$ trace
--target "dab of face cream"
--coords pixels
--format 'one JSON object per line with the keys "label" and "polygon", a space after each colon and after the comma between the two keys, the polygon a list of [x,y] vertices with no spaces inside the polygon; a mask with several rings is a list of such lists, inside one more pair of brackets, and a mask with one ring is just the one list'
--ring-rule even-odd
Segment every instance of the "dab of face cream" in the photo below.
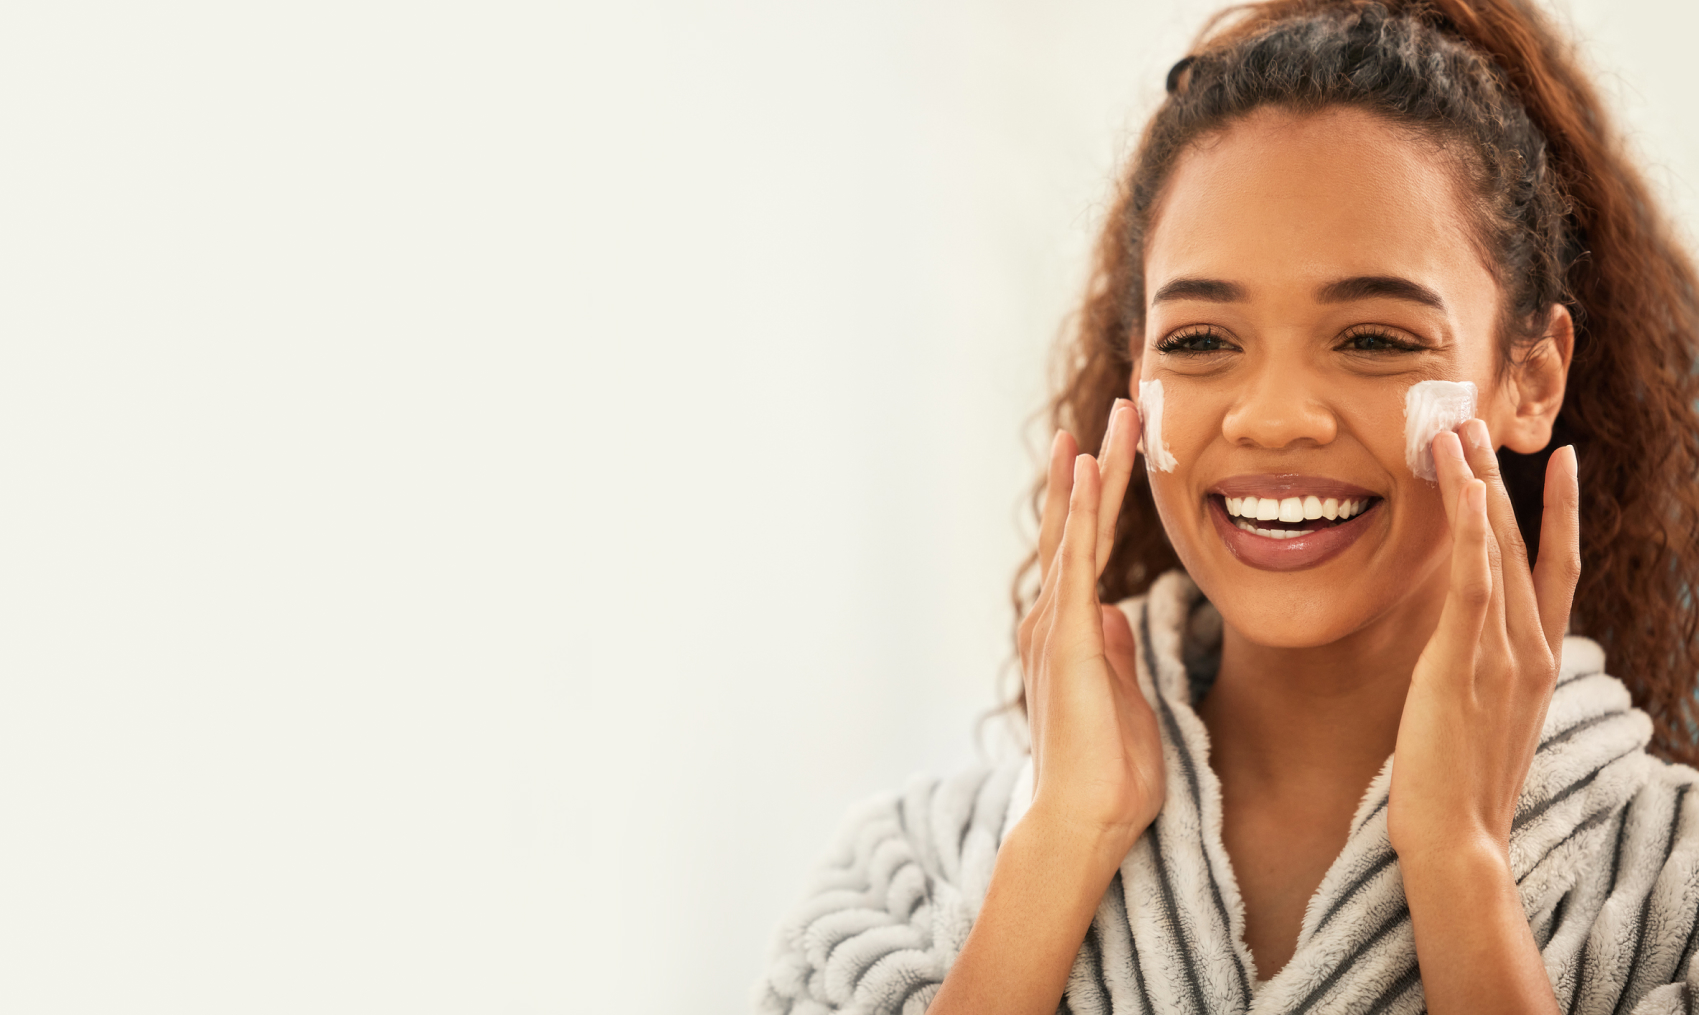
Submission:
{"label": "dab of face cream", "polygon": [[1405,402],[1406,462],[1413,474],[1428,481],[1436,481],[1437,475],[1431,449],[1433,439],[1441,432],[1452,430],[1475,415],[1477,400],[1477,389],[1473,383],[1432,380],[1417,383],[1407,390]]}
{"label": "dab of face cream", "polygon": [[1138,407],[1141,419],[1141,438],[1137,449],[1145,454],[1148,467],[1164,472],[1172,472],[1178,463],[1161,436],[1164,411],[1164,394],[1161,382],[1157,380],[1148,382],[1140,381],[1138,387]]}

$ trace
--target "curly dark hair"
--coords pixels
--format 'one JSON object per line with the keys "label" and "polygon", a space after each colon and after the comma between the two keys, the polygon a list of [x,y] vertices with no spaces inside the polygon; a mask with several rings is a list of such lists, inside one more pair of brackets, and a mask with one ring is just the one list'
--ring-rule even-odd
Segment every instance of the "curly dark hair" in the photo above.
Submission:
{"label": "curly dark hair", "polygon": [[[1566,41],[1527,0],[1275,0],[1228,9],[1216,17],[1168,77],[1169,93],[1144,130],[1103,225],[1085,298],[1056,362],[1059,383],[1048,415],[1087,448],[1100,444],[1114,397],[1126,395],[1144,322],[1143,249],[1152,212],[1174,162],[1192,143],[1265,105],[1309,112],[1336,105],[1355,106],[1445,145],[1474,198],[1470,213],[1505,297],[1499,324],[1500,370],[1541,349],[1547,307],[1564,303],[1576,319],[1575,357],[1550,446],[1535,455],[1501,452],[1501,466],[1530,552],[1537,548],[1544,470],[1551,451],[1569,442],[1578,446],[1582,566],[1572,617],[1574,630],[1600,641],[1615,672],[1655,723],[1651,750],[1667,759],[1699,763],[1699,633],[1693,599],[1699,576],[1699,294],[1692,262],[1675,237]],[[1135,469],[1098,593],[1106,603],[1142,593],[1157,576],[1180,564],[1159,521],[1143,470]],[[1013,596],[1018,620],[1033,600],[1036,551],[1017,573]],[[1036,516],[1045,483],[1041,474],[1031,497]]]}

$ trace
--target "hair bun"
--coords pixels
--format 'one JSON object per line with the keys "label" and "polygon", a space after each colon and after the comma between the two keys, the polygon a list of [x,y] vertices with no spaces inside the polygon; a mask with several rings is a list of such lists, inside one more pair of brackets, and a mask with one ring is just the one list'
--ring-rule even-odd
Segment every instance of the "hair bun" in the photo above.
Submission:
{"label": "hair bun", "polygon": [[1195,56],[1187,55],[1175,63],[1168,72],[1166,79],[1166,91],[1170,94],[1176,94],[1179,89],[1181,76],[1194,62]]}

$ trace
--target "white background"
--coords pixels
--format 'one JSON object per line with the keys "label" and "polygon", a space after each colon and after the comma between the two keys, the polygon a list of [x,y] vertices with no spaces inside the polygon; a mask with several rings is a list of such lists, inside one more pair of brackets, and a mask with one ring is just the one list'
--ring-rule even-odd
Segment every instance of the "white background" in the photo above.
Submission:
{"label": "white background", "polygon": [[[1008,581],[1027,544],[1017,509],[1044,434],[1027,426],[1045,391],[1044,356],[1082,280],[1083,259],[1115,162],[1210,3],[800,3],[206,2],[7,4],[0,11],[0,1008],[8,1012],[743,1012],[773,932],[848,804],[923,769],[943,773],[974,761],[976,718],[994,704],[1009,649]],[[1699,121],[1689,75],[1699,7],[1577,0],[1573,18],[1683,222],[1699,219]]]}

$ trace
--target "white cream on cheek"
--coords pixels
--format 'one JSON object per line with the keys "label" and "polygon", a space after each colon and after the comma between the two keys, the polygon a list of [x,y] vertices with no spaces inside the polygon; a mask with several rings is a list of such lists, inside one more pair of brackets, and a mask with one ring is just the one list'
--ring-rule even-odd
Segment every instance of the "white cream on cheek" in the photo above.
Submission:
{"label": "white cream on cheek", "polygon": [[1438,480],[1431,448],[1433,439],[1441,432],[1452,430],[1475,415],[1477,403],[1477,389],[1473,383],[1432,380],[1417,383],[1407,390],[1405,402],[1406,461],[1413,475],[1431,482]]}
{"label": "white cream on cheek", "polygon": [[1164,393],[1161,382],[1157,381],[1139,381],[1137,405],[1141,420],[1141,438],[1137,449],[1145,455],[1148,467],[1163,472],[1172,472],[1178,464],[1162,437],[1162,426],[1164,410]]}

